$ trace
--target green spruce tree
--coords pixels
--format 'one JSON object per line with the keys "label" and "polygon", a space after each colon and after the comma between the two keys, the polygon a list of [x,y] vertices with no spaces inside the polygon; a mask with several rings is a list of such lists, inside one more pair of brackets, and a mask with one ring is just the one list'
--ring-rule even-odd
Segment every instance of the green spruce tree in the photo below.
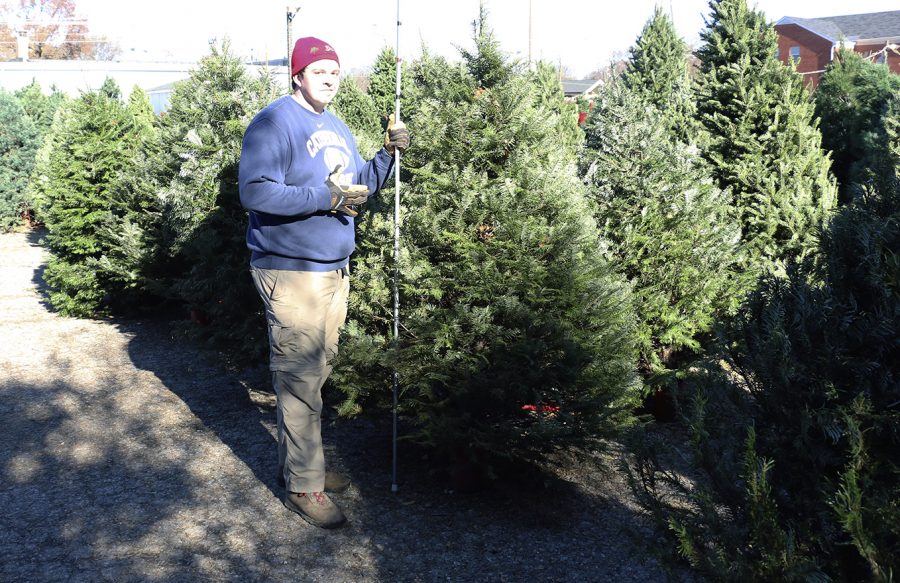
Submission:
{"label": "green spruce tree", "polygon": [[482,19],[474,51],[464,52],[465,68],[426,55],[424,63],[415,66],[416,98],[406,118],[416,142],[407,152],[403,194],[401,282],[402,335],[395,345],[389,339],[390,311],[351,324],[345,334],[334,379],[340,388],[352,387],[351,398],[382,393],[390,383],[390,370],[397,370],[402,388],[402,412],[413,425],[411,438],[458,462],[513,457],[539,457],[562,443],[614,431],[629,423],[637,396],[633,318],[628,287],[603,258],[585,192],[576,172],[574,151],[557,143],[558,130],[573,123],[543,107],[532,80],[506,62]]}
{"label": "green spruce tree", "polygon": [[153,175],[155,163],[159,161],[159,133],[158,122],[147,93],[138,87],[134,87],[125,106],[125,114],[131,127],[130,140],[138,142],[131,152],[133,156],[118,175],[110,188],[113,194],[108,218],[97,234],[106,252],[92,263],[109,293],[111,307],[120,312],[148,307],[156,299],[152,284],[148,285],[146,268],[151,262],[153,247],[152,237],[154,222],[158,220],[156,191],[148,177]]}
{"label": "green spruce tree", "polygon": [[45,95],[37,82],[33,81],[32,83],[15,92],[15,94],[24,110],[39,130],[41,137],[48,131],[53,121],[55,111],[58,106],[66,100],[66,96],[55,88],[49,96]]}
{"label": "green spruce tree", "polygon": [[[383,129],[386,128],[387,120],[395,111],[397,85],[396,72],[396,51],[391,47],[384,47],[377,57],[371,72],[367,93],[372,99]],[[410,98],[412,94],[412,78],[405,62],[401,62],[401,112],[406,111],[410,105]]]}
{"label": "green spruce tree", "polygon": [[251,77],[239,59],[232,54],[227,41],[219,47],[213,46],[188,79],[177,84],[160,129],[161,154],[153,182],[158,185],[160,222],[154,236],[155,262],[147,269],[160,279],[155,285],[166,290],[169,299],[180,303],[193,312],[197,322],[209,325],[198,335],[232,357],[254,360],[265,350],[264,323],[258,298],[247,269],[248,255],[245,242],[247,219],[239,200],[237,174],[243,134],[252,117],[277,96],[276,85],[270,76]]}
{"label": "green spruce tree", "polygon": [[829,173],[829,160],[821,147],[821,135],[815,121],[813,102],[799,75],[776,59],[776,34],[762,12],[748,8],[747,0],[711,0],[710,5],[712,12],[701,38],[704,44],[697,52],[702,66],[698,90],[698,113],[709,138],[703,153],[710,162],[720,188],[729,190],[739,216],[743,242],[747,249],[747,267],[751,272],[772,271],[783,274],[789,262],[815,252],[819,233],[835,203],[836,187]]}
{"label": "green spruce tree", "polygon": [[41,144],[35,156],[35,163],[26,190],[26,198],[32,206],[36,223],[45,223],[51,199],[48,189],[52,186],[50,182],[51,166],[51,156],[54,150],[61,148],[66,138],[66,128],[74,106],[74,99],[63,99],[54,111],[53,120],[43,137]]}
{"label": "green spruce tree", "polygon": [[111,288],[96,268],[96,262],[110,250],[110,242],[102,234],[118,221],[117,209],[120,205],[114,186],[124,168],[134,159],[140,147],[133,120],[120,100],[109,96],[117,94],[114,84],[107,82],[103,92],[84,93],[75,103],[60,133],[60,141],[50,153],[47,171],[45,222],[48,230],[46,241],[52,255],[44,278],[51,287],[50,300],[55,308],[67,315],[90,316],[107,309]]}
{"label": "green spruce tree", "polygon": [[[661,467],[656,460],[667,458],[663,442],[648,443],[639,470],[644,498],[676,536],[681,554],[719,579],[743,581],[891,581],[900,557],[900,486],[896,478],[900,465],[900,361],[897,350],[900,333],[900,268],[900,184],[895,160],[891,175],[867,185],[859,196],[837,211],[823,234],[820,260],[791,268],[786,277],[765,276],[727,327],[728,343],[696,380],[696,391],[684,411],[695,452],[698,481],[690,489],[682,486],[683,477]],[[898,120],[887,114],[884,125],[889,128]],[[873,146],[884,152],[885,143]]]}
{"label": "green spruce tree", "polygon": [[651,375],[687,365],[690,355],[699,351],[703,335],[708,335],[716,318],[734,311],[748,282],[737,272],[740,258],[739,233],[728,199],[713,183],[710,170],[695,147],[681,142],[674,133],[670,117],[645,100],[643,92],[632,90],[626,83],[614,78],[602,88],[585,126],[586,140],[580,164],[596,203],[595,211],[602,240],[609,242],[608,255],[634,285],[644,371]]}
{"label": "green spruce tree", "polygon": [[684,142],[689,143],[695,140],[698,129],[696,125],[696,107],[687,59],[689,52],[687,45],[677,33],[674,22],[658,5],[653,16],[645,25],[631,50],[628,65],[622,76],[627,87],[660,110],[672,131]]}
{"label": "green spruce tree", "polygon": [[335,98],[329,106],[330,110],[346,123],[356,139],[361,153],[367,159],[372,157],[383,145],[383,131],[375,105],[371,97],[360,89],[354,80],[345,78],[340,83],[339,90]]}
{"label": "green spruce tree", "polygon": [[824,147],[832,152],[833,170],[840,186],[840,198],[843,203],[849,202],[861,188],[875,180],[877,159],[885,142],[881,121],[890,99],[900,92],[900,77],[891,73],[886,65],[873,63],[850,49],[838,51],[833,61],[828,65],[815,94],[816,112],[820,119]]}
{"label": "green spruce tree", "polygon": [[0,88],[0,145],[0,232],[20,224],[23,216],[30,206],[27,201],[26,189],[40,141],[39,130],[20,104],[15,95]]}
{"label": "green spruce tree", "polygon": [[[565,99],[564,91],[560,79],[558,70],[551,64],[539,61],[530,75],[537,89],[539,104],[560,120],[560,132],[558,137],[561,147],[572,150],[576,149],[583,143],[584,135],[578,124],[578,105]],[[566,120],[571,121],[567,125]]]}

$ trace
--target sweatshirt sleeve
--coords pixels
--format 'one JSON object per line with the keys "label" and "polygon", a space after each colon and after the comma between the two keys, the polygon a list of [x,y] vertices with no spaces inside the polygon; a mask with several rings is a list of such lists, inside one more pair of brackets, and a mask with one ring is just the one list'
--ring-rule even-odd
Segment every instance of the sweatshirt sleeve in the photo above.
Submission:
{"label": "sweatshirt sleeve", "polygon": [[388,179],[393,167],[393,157],[382,147],[372,159],[367,162],[360,157],[357,149],[357,168],[359,168],[356,179],[356,183],[367,185],[372,194],[377,193]]}
{"label": "sweatshirt sleeve", "polygon": [[239,192],[242,205],[248,210],[281,216],[301,216],[329,210],[331,206],[331,197],[329,189],[326,185],[314,186],[297,186],[285,184],[285,170],[290,164],[290,154],[287,138],[280,129],[267,119],[259,119],[250,124],[244,135],[239,166]]}

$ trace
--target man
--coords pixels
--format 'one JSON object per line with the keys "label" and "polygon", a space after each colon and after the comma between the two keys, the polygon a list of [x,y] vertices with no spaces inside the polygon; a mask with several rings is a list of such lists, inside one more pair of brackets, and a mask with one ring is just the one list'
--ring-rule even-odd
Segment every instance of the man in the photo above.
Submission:
{"label": "man", "polygon": [[389,124],[384,146],[370,162],[363,161],[348,126],[325,108],[337,94],[341,66],[336,51],[327,43],[311,36],[296,41],[291,62],[293,93],[271,103],[252,120],[244,136],[239,169],[240,199],[250,216],[246,243],[251,251],[251,275],[265,306],[269,332],[270,368],[277,399],[278,443],[280,478],[285,483],[284,505],[312,524],[326,529],[340,526],[347,519],[325,492],[340,492],[348,487],[349,479],[326,470],[321,437],[322,386],[330,373],[330,359],[337,355],[338,333],[346,318],[349,287],[349,257],[355,248],[355,215],[368,196],[381,188],[391,172],[394,148],[405,149],[410,140],[403,123]]}

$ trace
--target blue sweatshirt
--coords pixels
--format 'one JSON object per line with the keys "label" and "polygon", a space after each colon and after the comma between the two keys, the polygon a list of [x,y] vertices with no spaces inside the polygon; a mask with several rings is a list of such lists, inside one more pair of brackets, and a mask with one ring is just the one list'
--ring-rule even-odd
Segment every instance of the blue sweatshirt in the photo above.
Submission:
{"label": "blue sweatshirt", "polygon": [[346,266],[355,247],[354,219],[344,214],[330,212],[331,194],[324,182],[338,165],[343,166],[341,184],[365,184],[374,195],[388,178],[394,159],[382,148],[369,163],[362,160],[352,134],[344,123],[327,110],[319,115],[303,107],[288,95],[273,102],[256,115],[245,132],[239,166],[239,188],[241,204],[250,212],[247,244],[251,252],[251,265],[259,268],[305,271],[328,271]]}

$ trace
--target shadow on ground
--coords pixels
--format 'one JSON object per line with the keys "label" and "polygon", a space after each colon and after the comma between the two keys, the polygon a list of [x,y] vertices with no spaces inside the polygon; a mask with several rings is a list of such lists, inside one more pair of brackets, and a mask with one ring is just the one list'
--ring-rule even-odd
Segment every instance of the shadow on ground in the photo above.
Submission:
{"label": "shadow on ground", "polygon": [[[457,493],[430,468],[430,462],[406,446],[400,449],[400,492],[391,493],[390,419],[326,420],[323,434],[330,465],[349,474],[355,486],[336,498],[351,519],[347,527],[330,533],[309,526],[282,507],[276,477],[275,411],[266,370],[258,368],[235,373],[224,370],[216,356],[172,335],[167,322],[73,320],[48,314],[28,329],[40,342],[40,370],[15,369],[0,380],[0,469],[4,473],[0,501],[5,510],[0,531],[0,579],[30,581],[479,581],[665,581],[667,571],[652,557],[653,533],[612,487],[614,477],[607,468],[570,468],[576,478],[565,479],[566,471],[520,476],[478,493]],[[679,571],[674,580],[692,580]]]}

